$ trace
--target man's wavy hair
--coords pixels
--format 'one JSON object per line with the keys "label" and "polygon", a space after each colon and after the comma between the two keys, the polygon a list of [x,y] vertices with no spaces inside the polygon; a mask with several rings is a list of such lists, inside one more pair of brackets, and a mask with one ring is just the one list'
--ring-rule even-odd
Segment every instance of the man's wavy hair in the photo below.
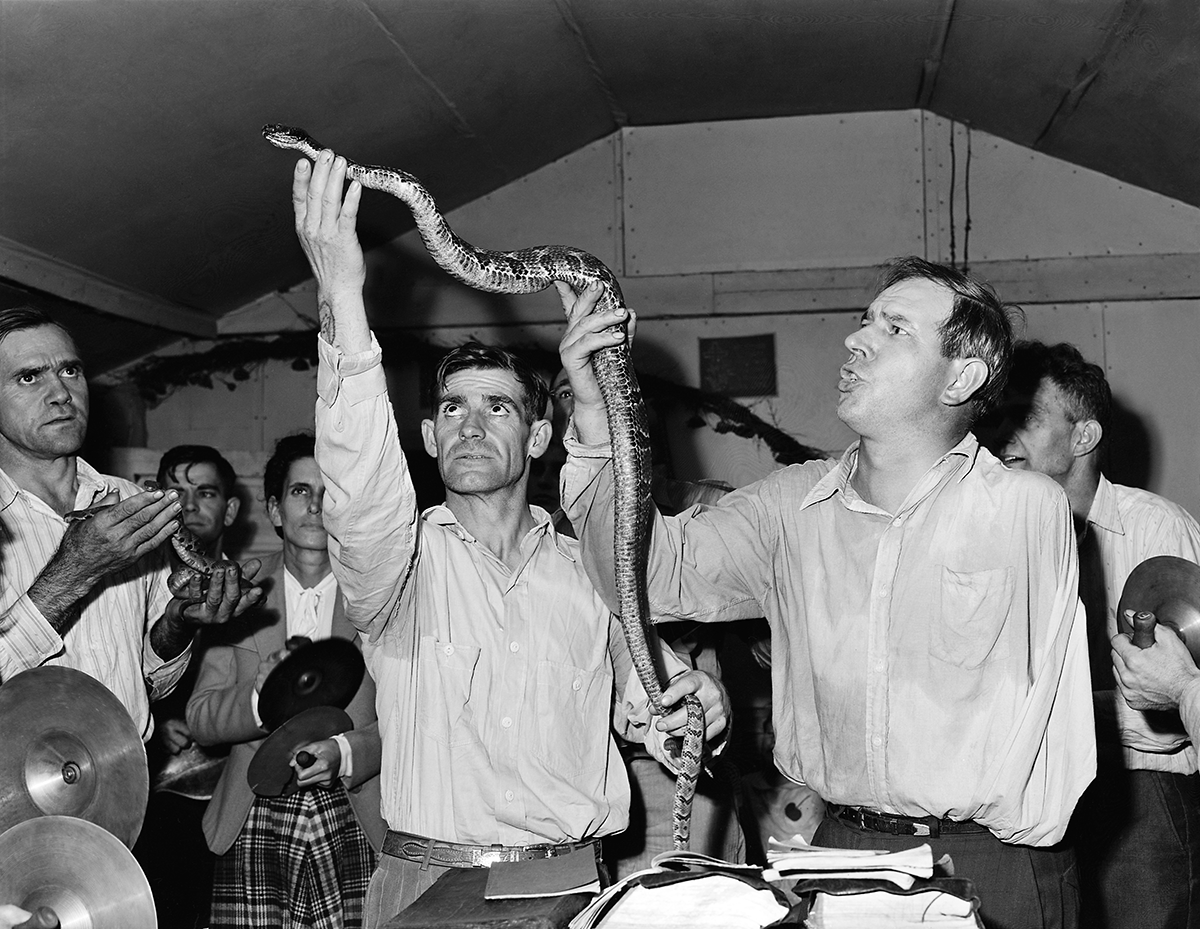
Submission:
{"label": "man's wavy hair", "polygon": [[924,279],[943,286],[953,293],[953,306],[950,314],[939,328],[942,355],[947,358],[980,358],[988,367],[988,378],[970,399],[973,420],[995,407],[1002,399],[1011,363],[1014,340],[1014,320],[1023,320],[1023,313],[1017,305],[1003,303],[989,284],[974,279],[958,269],[912,256],[892,260],[882,268],[875,296],[894,285],[911,279]]}
{"label": "man's wavy hair", "polygon": [[430,392],[431,411],[435,419],[441,402],[445,394],[445,385],[450,376],[460,371],[473,369],[504,370],[512,373],[521,387],[523,412],[525,423],[530,424],[544,417],[549,401],[549,390],[543,378],[531,365],[517,355],[505,349],[487,346],[474,340],[452,350],[443,357],[433,377]]}
{"label": "man's wavy hair", "polygon": [[163,454],[160,460],[156,476],[160,486],[165,487],[169,476],[172,480],[181,481],[179,470],[184,465],[182,479],[187,479],[187,472],[193,464],[211,464],[216,471],[225,498],[232,498],[235,494],[236,474],[231,464],[218,450],[210,446],[200,445],[179,445],[173,447]]}
{"label": "man's wavy hair", "polygon": [[1102,367],[1086,360],[1076,346],[1065,342],[1049,345],[1033,339],[1016,343],[1010,383],[1011,390],[1024,396],[1033,397],[1043,379],[1048,379],[1059,388],[1067,404],[1067,414],[1072,423],[1078,423],[1088,419],[1097,420],[1107,438],[1113,403],[1111,389]]}
{"label": "man's wavy hair", "polygon": [[63,332],[74,342],[74,338],[72,334],[67,328],[41,309],[26,305],[0,310],[0,343],[8,336],[15,332],[50,326],[58,328]]}

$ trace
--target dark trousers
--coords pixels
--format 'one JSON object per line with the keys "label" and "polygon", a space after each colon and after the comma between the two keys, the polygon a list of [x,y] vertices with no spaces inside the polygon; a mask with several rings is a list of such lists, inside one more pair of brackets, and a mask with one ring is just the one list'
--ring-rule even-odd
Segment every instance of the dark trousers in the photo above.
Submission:
{"label": "dark trousers", "polygon": [[1064,844],[1044,848],[1005,844],[988,832],[947,835],[938,837],[898,836],[855,828],[827,816],[816,831],[812,844],[840,848],[864,848],[894,851],[930,844],[935,862],[942,854],[949,854],[953,862],[955,876],[973,881],[981,902],[980,915],[986,929],[1079,929],[1079,900],[1074,852]]}
{"label": "dark trousers", "polygon": [[1099,775],[1082,797],[1072,821],[1071,833],[1078,851],[1084,925],[1091,929],[1193,929],[1200,926],[1200,776],[1125,770],[1116,764],[1102,764]]}

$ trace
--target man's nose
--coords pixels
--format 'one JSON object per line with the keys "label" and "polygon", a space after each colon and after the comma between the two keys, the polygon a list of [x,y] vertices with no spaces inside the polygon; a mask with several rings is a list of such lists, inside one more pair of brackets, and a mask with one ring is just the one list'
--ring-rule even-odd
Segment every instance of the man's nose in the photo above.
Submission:
{"label": "man's nose", "polygon": [[56,375],[48,379],[47,396],[48,402],[55,403],[66,403],[68,404],[72,402],[72,395],[65,382],[61,376]]}
{"label": "man's nose", "polygon": [[308,508],[309,513],[315,515],[320,514],[323,509],[323,502],[324,490],[319,490],[311,495]]}
{"label": "man's nose", "polygon": [[459,432],[461,438],[472,438],[481,437],[484,433],[481,417],[476,413],[471,413],[463,417]]}
{"label": "man's nose", "polygon": [[868,332],[869,326],[860,326],[847,335],[844,341],[844,346],[853,353],[863,355],[867,354],[872,343]]}

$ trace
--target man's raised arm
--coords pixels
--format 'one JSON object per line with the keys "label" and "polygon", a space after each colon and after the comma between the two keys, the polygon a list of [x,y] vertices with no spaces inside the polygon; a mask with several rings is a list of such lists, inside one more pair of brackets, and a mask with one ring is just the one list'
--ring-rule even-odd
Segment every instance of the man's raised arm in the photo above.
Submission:
{"label": "man's raised arm", "polygon": [[348,604],[346,615],[360,631],[375,636],[382,630],[409,575],[415,549],[418,513],[415,494],[401,448],[381,362],[381,352],[369,328],[364,304],[365,260],[355,228],[362,187],[353,181],[342,198],[347,162],[324,150],[313,167],[305,158],[295,166],[292,195],[297,235],[317,279],[320,325],[316,415],[316,460],[327,485],[323,515],[333,569]]}

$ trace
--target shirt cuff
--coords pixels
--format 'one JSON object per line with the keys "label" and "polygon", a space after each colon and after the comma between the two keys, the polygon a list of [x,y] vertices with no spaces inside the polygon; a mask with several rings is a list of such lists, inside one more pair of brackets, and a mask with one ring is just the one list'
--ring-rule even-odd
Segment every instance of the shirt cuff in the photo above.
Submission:
{"label": "shirt cuff", "polygon": [[259,695],[257,689],[252,688],[250,694],[250,700],[252,716],[256,725],[261,729],[265,728],[259,712]]}
{"label": "shirt cuff", "polygon": [[613,455],[611,443],[604,443],[596,445],[586,445],[578,440],[573,417],[568,420],[563,439],[564,446],[570,456],[578,458],[611,459]]}
{"label": "shirt cuff", "polygon": [[5,679],[13,674],[39,666],[42,662],[63,650],[64,644],[61,637],[44,617],[26,593],[18,599],[0,619],[0,667],[3,671],[0,679]]}
{"label": "shirt cuff", "polygon": [[340,751],[340,765],[338,773],[338,777],[346,784],[353,776],[353,768],[352,749],[348,740],[345,735],[340,733],[332,736],[332,738],[338,746]]}
{"label": "shirt cuff", "polygon": [[343,393],[347,402],[352,405],[387,393],[387,386],[382,364],[382,350],[372,331],[370,349],[358,353],[344,354],[325,339],[323,335],[318,334],[318,366],[317,389],[318,397],[331,407]]}

